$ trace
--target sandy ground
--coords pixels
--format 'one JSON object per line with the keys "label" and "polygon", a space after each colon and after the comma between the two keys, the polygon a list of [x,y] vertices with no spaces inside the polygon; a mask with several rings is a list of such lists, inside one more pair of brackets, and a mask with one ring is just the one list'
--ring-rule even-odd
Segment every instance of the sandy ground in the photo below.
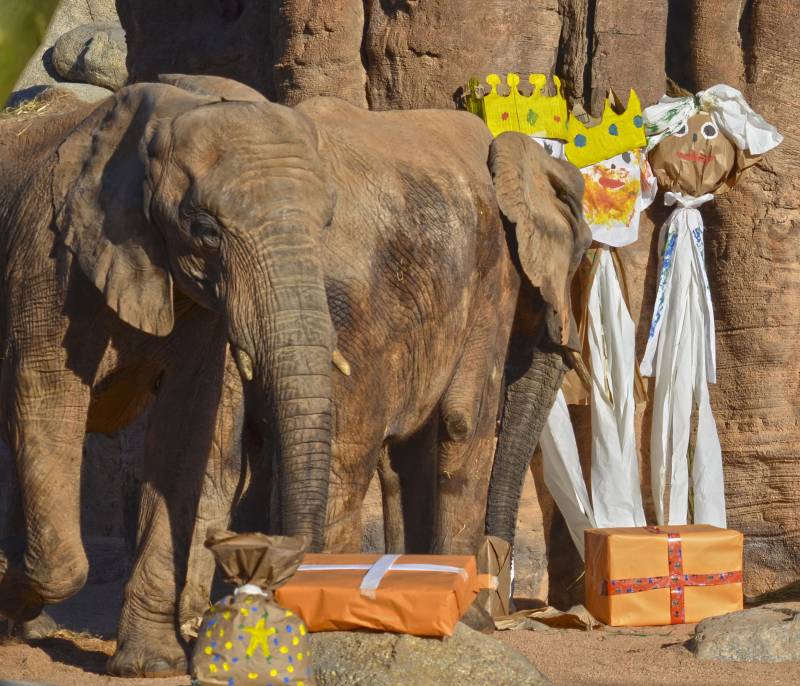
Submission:
{"label": "sandy ground", "polygon": [[[691,686],[800,685],[800,663],[758,664],[697,661],[685,646],[692,633],[693,626],[685,626],[627,630],[605,629],[586,633],[575,630],[525,631],[496,632],[495,637],[522,652],[558,686],[648,686],[673,685]],[[0,640],[0,686],[3,679],[21,680],[54,686],[91,686],[112,684],[125,686],[190,686],[189,677],[154,680],[115,679],[104,675],[105,662],[114,649],[113,637],[121,598],[121,582],[88,585],[77,597],[49,611],[65,629],[58,637],[27,644],[14,640]]]}

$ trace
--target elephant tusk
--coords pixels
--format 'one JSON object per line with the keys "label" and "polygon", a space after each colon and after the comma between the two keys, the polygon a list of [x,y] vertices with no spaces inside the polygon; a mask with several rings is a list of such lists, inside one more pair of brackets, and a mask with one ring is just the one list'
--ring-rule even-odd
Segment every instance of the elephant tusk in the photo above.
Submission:
{"label": "elephant tusk", "polygon": [[252,381],[254,375],[253,370],[253,362],[251,356],[243,350],[237,349],[235,354],[237,365],[240,371],[240,372],[247,381]]}
{"label": "elephant tusk", "polygon": [[332,361],[339,371],[346,376],[350,376],[351,372],[351,368],[349,363],[344,357],[338,350],[339,349],[334,349],[332,356]]}

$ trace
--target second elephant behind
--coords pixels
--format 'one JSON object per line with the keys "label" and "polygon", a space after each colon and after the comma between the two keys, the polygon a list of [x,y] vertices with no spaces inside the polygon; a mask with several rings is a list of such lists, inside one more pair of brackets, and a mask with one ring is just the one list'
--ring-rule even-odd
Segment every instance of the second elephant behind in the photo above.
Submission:
{"label": "second elephant behind", "polygon": [[[336,210],[321,239],[327,299],[338,342],[332,386],[332,437],[325,548],[332,551],[357,551],[361,545],[361,507],[370,481],[378,468],[383,492],[387,549],[439,553],[474,552],[483,534],[497,416],[512,324],[532,366],[547,339],[556,352],[569,341],[571,325],[569,290],[572,275],[591,238],[581,210],[582,182],[580,174],[567,163],[551,159],[533,140],[511,132],[494,140],[482,121],[471,114],[441,111],[368,112],[334,98],[313,98],[296,107],[312,124]],[[186,619],[204,608],[211,571],[210,557],[202,551],[205,522],[222,518],[209,510],[235,499],[234,492],[202,500],[179,616]],[[215,92],[222,80],[211,77],[169,77],[175,85],[197,92]],[[541,378],[545,416],[561,380],[558,374]],[[266,485],[259,493],[264,512],[281,492]],[[129,587],[144,589],[147,579],[134,579]],[[277,329],[272,335],[292,338],[293,332]],[[242,402],[235,393],[226,397],[229,405]],[[270,529],[281,531],[281,523],[272,519]],[[251,413],[248,422],[257,425],[261,419]]]}

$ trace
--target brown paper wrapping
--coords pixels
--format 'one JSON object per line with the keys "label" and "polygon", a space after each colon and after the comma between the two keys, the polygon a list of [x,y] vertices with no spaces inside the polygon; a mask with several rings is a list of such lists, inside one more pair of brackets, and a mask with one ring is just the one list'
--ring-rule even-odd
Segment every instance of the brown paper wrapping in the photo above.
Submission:
{"label": "brown paper wrapping", "polygon": [[[683,556],[683,567],[686,574],[713,574],[742,571],[743,535],[736,531],[706,525],[658,526],[663,533],[652,533],[645,527],[589,529],[585,531],[586,565],[586,607],[599,621],[612,626],[651,626],[671,624],[670,609],[670,588],[663,588],[609,596],[604,590],[607,581],[625,579],[669,576],[668,533],[680,533]],[[695,623],[705,618],[740,610],[743,606],[742,582],[736,582],[715,586],[685,586],[685,623]]]}
{"label": "brown paper wrapping", "polygon": [[478,584],[481,589],[475,601],[493,617],[503,616],[509,614],[509,609],[511,589],[511,545],[503,539],[493,536],[487,536],[477,555]]}
{"label": "brown paper wrapping", "polygon": [[[698,197],[706,193],[723,194],[736,184],[743,171],[757,163],[762,158],[740,150],[716,125],[708,112],[698,112],[687,121],[685,134],[668,136],[650,152],[648,158],[661,189]],[[714,132],[711,137],[706,136],[708,132]]]}
{"label": "brown paper wrapping", "polygon": [[[577,329],[580,345],[579,362],[586,371],[582,375],[577,368],[570,371],[565,377],[562,388],[567,404],[572,405],[588,405],[591,400],[591,353],[588,340],[589,314],[588,306],[590,293],[599,263],[599,250],[609,250],[617,273],[624,302],[630,311],[630,301],[627,274],[617,249],[594,242],[580,262],[572,281],[571,290],[571,298],[572,312],[577,316]],[[646,388],[637,364],[634,370],[634,399],[637,404],[647,400]]]}
{"label": "brown paper wrapping", "polygon": [[213,531],[206,543],[213,553],[225,581],[237,585],[237,591],[214,604],[204,615],[193,650],[191,672],[194,681],[202,686],[234,686],[256,684],[271,686],[311,686],[315,683],[308,645],[307,629],[300,617],[273,601],[272,596],[275,589],[288,581],[302,560],[307,541],[305,537],[268,536],[261,534],[237,534],[227,531]]}
{"label": "brown paper wrapping", "polygon": [[[299,571],[291,580],[277,591],[276,598],[279,603],[300,615],[311,632],[362,629],[426,636],[449,636],[478,593],[476,564],[474,556],[402,555],[397,562],[401,564],[432,564],[454,566],[464,570],[465,575],[449,573],[389,570],[372,597],[362,594],[360,587],[366,570]],[[307,554],[303,561],[303,565],[372,565],[382,556],[375,554]]]}

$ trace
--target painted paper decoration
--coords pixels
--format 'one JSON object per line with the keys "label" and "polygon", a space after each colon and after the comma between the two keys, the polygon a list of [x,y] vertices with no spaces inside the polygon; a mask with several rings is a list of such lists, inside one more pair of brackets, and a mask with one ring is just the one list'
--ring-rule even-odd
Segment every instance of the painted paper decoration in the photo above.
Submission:
{"label": "painted paper decoration", "polygon": [[[651,167],[665,192],[665,204],[675,207],[660,232],[658,289],[645,354],[640,366],[642,374],[656,377],[651,432],[651,481],[658,524],[682,524],[687,523],[690,492],[693,496],[693,522],[725,527],[726,520],[722,455],[707,385],[716,381],[716,355],[713,308],[705,263],[703,218],[699,208],[734,186],[744,171],[782,141],[782,136],[748,105],[739,91],[721,83],[695,95],[682,98],[663,97],[660,102],[644,111]],[[692,457],[692,477],[690,489],[688,456],[693,410],[698,409],[696,441]]]}
{"label": "painted paper decoration", "polygon": [[268,536],[256,533],[240,534],[221,530],[211,531],[206,544],[213,554],[224,580],[237,586],[232,594],[213,604],[204,615],[193,650],[190,669],[194,684],[201,686],[309,686],[315,684],[306,625],[298,615],[274,602],[273,592],[288,581],[300,566],[307,543],[306,537]]}

